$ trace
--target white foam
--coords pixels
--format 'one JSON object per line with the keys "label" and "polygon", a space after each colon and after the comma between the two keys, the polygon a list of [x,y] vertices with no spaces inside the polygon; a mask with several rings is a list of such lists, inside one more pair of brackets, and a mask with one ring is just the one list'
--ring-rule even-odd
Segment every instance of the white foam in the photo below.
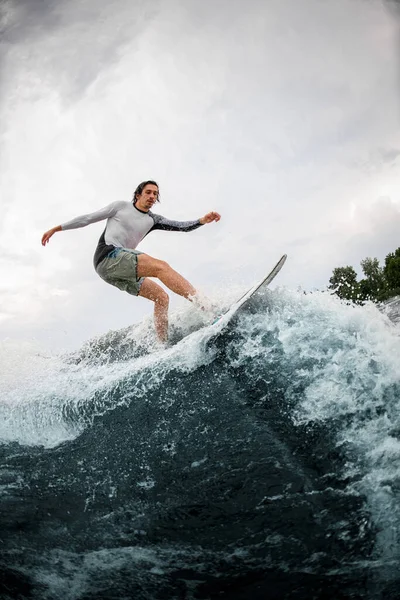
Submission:
{"label": "white foam", "polygon": [[[0,441],[51,447],[75,438],[92,422],[93,418],[117,407],[138,400],[145,401],[147,394],[162,383],[172,369],[184,374],[212,360],[212,355],[207,352],[204,343],[204,330],[198,331],[175,346],[166,349],[157,343],[154,335],[149,334],[149,319],[145,320],[135,331],[135,338],[129,329],[116,341],[117,346],[123,342],[138,344],[138,337],[143,348],[150,353],[137,357],[114,361],[102,360],[101,347],[97,347],[98,355],[96,360],[84,350],[90,359],[73,362],[70,356],[56,356],[40,353],[33,344],[17,344],[4,341],[0,347],[0,365],[5,374],[0,383]],[[185,335],[185,327],[199,325],[199,312],[190,306],[184,310],[179,310],[171,317],[181,335]],[[112,393],[118,387],[118,395]]]}

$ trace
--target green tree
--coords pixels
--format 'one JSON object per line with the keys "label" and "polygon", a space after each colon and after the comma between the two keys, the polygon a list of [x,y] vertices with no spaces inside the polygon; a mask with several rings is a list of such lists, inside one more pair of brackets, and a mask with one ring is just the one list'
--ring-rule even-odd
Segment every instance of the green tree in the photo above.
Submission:
{"label": "green tree", "polygon": [[380,267],[378,258],[370,258],[368,257],[360,262],[365,278],[359,282],[360,294],[360,300],[372,300],[376,301],[387,289],[387,285],[383,269]]}
{"label": "green tree", "polygon": [[357,301],[360,292],[357,280],[357,274],[352,266],[348,266],[342,267],[335,268],[329,282],[329,288],[334,290],[337,295],[341,298],[347,300]]}
{"label": "green tree", "polygon": [[388,285],[391,289],[395,289],[400,288],[400,247],[395,250],[395,253],[390,253],[386,256],[385,261],[385,266],[383,270],[386,281]]}
{"label": "green tree", "polygon": [[389,253],[385,259],[385,265],[383,268],[383,272],[385,283],[385,288],[382,292],[378,294],[378,300],[381,301],[386,300],[395,296],[400,295],[400,246],[393,253]]}

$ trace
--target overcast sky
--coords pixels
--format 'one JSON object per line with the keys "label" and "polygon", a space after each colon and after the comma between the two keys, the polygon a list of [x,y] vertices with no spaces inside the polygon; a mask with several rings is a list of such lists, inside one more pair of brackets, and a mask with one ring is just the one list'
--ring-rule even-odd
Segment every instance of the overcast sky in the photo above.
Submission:
{"label": "overcast sky", "polygon": [[400,245],[399,14],[392,3],[373,0],[135,0],[6,0],[1,6],[0,141],[0,339],[36,339],[56,349],[75,347],[93,336],[137,322],[152,311],[151,303],[122,293],[101,281],[92,268],[92,255],[105,223],[56,234],[45,249],[39,243],[44,231],[78,215],[97,210],[115,200],[129,200],[138,182],[151,177],[159,181],[162,201],[155,211],[173,219],[194,219],[213,209],[221,212],[222,220],[187,234],[156,232],[147,237],[139,249],[165,260],[205,292],[253,284],[286,252],[289,259],[276,284],[309,289],[326,287],[333,267],[350,264],[359,269],[359,261],[367,256],[383,257]]}

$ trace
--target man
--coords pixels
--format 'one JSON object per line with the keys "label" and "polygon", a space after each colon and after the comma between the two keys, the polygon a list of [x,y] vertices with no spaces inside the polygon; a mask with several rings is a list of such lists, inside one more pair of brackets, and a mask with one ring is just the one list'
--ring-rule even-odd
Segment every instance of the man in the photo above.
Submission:
{"label": "man", "polygon": [[154,318],[157,337],[164,343],[168,338],[168,314],[169,296],[162,287],[148,277],[156,277],[172,291],[190,300],[196,300],[197,290],[185,279],[165,262],[151,257],[137,250],[136,247],[149,232],[158,229],[170,231],[191,231],[205,224],[220,220],[220,215],[216,212],[210,212],[198,220],[185,222],[172,221],[151,212],[153,205],[159,201],[159,185],[154,181],[141,182],[135,191],[132,202],[117,201],[96,212],[78,217],[51,229],[42,235],[42,246],[46,245],[54,233],[64,230],[79,228],[102,220],[107,219],[106,227],[99,240],[94,256],[94,267],[99,276],[108,283],[133,295],[144,297],[154,302]]}

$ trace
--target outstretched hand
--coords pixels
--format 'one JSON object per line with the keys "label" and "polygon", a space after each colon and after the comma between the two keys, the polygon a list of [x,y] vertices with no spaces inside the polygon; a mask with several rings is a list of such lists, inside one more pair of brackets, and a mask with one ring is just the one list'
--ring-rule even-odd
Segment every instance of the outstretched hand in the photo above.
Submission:
{"label": "outstretched hand", "polygon": [[219,213],[213,211],[208,213],[207,213],[204,217],[200,218],[200,223],[203,224],[201,225],[210,223],[214,221],[218,222],[219,221],[221,217]]}
{"label": "outstretched hand", "polygon": [[44,247],[48,242],[52,236],[52,235],[58,231],[61,231],[61,226],[57,226],[49,230],[43,234],[41,242]]}

